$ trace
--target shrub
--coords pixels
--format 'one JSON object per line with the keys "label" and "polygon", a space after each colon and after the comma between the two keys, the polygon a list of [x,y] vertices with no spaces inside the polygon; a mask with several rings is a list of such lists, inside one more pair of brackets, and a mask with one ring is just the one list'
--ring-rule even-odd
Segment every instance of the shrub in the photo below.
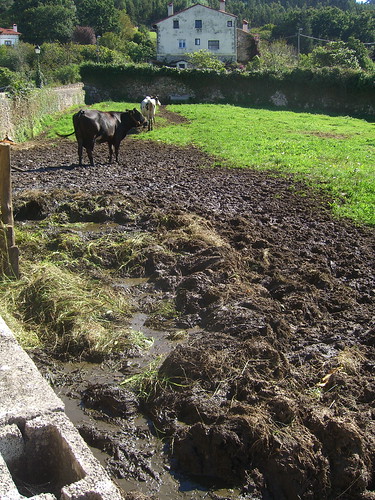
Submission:
{"label": "shrub", "polygon": [[95,44],[96,42],[96,38],[95,33],[93,28],[88,26],[76,26],[75,30],[74,30],[72,38],[75,43],[83,45]]}
{"label": "shrub", "polygon": [[187,54],[189,63],[192,67],[196,69],[205,70],[209,69],[218,71],[224,69],[224,63],[206,49],[201,50]]}
{"label": "shrub", "polygon": [[54,80],[60,83],[65,84],[69,84],[79,82],[80,78],[79,65],[75,64],[71,64],[62,67],[56,70],[53,74]]}
{"label": "shrub", "polygon": [[0,67],[0,88],[5,88],[11,85],[11,84],[15,79],[15,74],[7,68],[3,67]]}
{"label": "shrub", "polygon": [[247,69],[251,70],[258,69],[266,69],[275,72],[283,72],[289,68],[297,66],[298,62],[297,54],[295,48],[287,44],[284,40],[280,40],[270,43],[262,41],[260,44],[260,56],[256,56],[253,60],[248,63]]}
{"label": "shrub", "polygon": [[316,47],[309,55],[300,60],[305,67],[321,68],[322,67],[340,67],[354,69],[360,69],[360,65],[354,49],[349,48],[347,44],[341,41],[330,42],[325,46]]}

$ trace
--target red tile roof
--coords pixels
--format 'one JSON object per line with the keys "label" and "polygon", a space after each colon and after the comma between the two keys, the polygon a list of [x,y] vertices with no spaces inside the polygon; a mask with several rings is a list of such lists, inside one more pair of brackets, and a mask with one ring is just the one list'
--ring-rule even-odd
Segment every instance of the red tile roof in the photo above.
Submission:
{"label": "red tile roof", "polygon": [[15,31],[11,28],[0,28],[0,35],[5,35],[9,36],[10,35],[21,35],[21,33],[17,31]]}

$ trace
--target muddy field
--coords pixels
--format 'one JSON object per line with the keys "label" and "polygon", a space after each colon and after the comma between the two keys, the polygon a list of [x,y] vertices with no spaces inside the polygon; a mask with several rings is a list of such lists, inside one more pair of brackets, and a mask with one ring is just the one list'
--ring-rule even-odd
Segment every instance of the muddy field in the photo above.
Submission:
{"label": "muddy field", "polygon": [[[291,176],[279,177],[271,173],[228,169],[193,148],[179,148],[128,136],[120,146],[120,164],[107,165],[107,147],[95,146],[96,167],[77,167],[76,143],[66,140],[42,140],[12,148],[14,207],[17,223],[40,220],[54,213],[65,213],[70,222],[100,223],[110,238],[120,231],[147,233],[163,242],[163,247],[154,244],[145,249],[136,267],[121,270],[122,278],[136,280],[126,291],[136,303],[138,315],[149,316],[153,301],[172,300],[177,315],[155,317],[141,326],[171,339],[171,332],[185,332],[184,341],[163,343],[160,371],[145,386],[145,391],[138,395],[117,383],[146,362],[134,363],[135,353],[124,353],[117,359],[105,360],[100,366],[102,377],[91,374],[82,378],[82,371],[72,370],[49,354],[38,352],[33,358],[55,386],[63,385],[65,393],[80,401],[90,419],[78,425],[81,433],[90,445],[107,452],[106,466],[114,478],[129,480],[137,493],[123,493],[128,498],[178,498],[162,492],[167,473],[190,479],[205,486],[185,491],[183,498],[299,499],[374,499],[374,395],[374,231],[332,218],[329,200],[309,190]],[[162,453],[163,470],[155,470],[152,457]],[[141,412],[149,419],[149,426],[136,420]],[[171,121],[179,118],[161,110]],[[141,440],[144,445],[141,451],[134,443]],[[111,256],[106,256],[106,265],[111,268]],[[148,362],[156,353],[150,352],[145,357]]]}

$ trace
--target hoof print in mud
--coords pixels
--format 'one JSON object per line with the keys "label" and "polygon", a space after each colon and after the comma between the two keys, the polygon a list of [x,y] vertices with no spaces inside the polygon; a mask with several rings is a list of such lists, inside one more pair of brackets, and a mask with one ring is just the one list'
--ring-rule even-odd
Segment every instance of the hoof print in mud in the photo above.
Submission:
{"label": "hoof print in mud", "polygon": [[113,418],[119,417],[124,418],[135,416],[138,410],[138,402],[133,392],[131,392],[114,385],[106,385],[96,384],[88,387],[82,394],[82,404],[85,408],[95,410],[99,413],[107,416]]}

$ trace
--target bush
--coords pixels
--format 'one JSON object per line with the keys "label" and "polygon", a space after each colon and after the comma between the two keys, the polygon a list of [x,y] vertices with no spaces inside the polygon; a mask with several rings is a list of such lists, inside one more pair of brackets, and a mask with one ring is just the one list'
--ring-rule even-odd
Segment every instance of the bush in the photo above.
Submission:
{"label": "bush", "polygon": [[15,74],[7,68],[3,67],[4,68],[0,67],[0,88],[5,88],[11,85],[11,84],[15,79]]}
{"label": "bush", "polygon": [[291,68],[296,67],[298,63],[296,49],[282,40],[281,40],[270,43],[262,41],[260,44],[260,56],[255,56],[253,60],[248,63],[247,68],[249,70],[256,70],[267,69],[268,71],[279,72],[284,72]]}
{"label": "bush", "polygon": [[81,55],[83,60],[86,61],[99,62],[103,64],[110,64],[114,63],[117,64],[121,64],[124,60],[124,55],[116,51],[103,46],[85,45],[87,46],[81,46]]}
{"label": "bush", "polygon": [[374,64],[371,60],[365,47],[361,42],[353,38],[351,38],[348,43],[340,41],[327,43],[327,45],[317,47],[309,54],[301,57],[300,63],[303,67],[310,68],[338,67],[357,70],[360,69],[370,70],[374,68]]}
{"label": "bush", "polygon": [[25,97],[30,91],[34,86],[28,80],[24,78],[19,74],[11,71],[7,68],[0,68],[0,90],[5,91],[10,98],[21,97]]}
{"label": "bush", "polygon": [[55,81],[63,84],[69,84],[79,82],[81,78],[80,77],[79,65],[75,64],[71,64],[62,67],[53,72],[53,76]]}
{"label": "bush", "polygon": [[4,45],[0,46],[0,67],[6,67],[12,71],[21,73],[25,75],[30,74],[30,69],[35,65],[36,61],[36,57],[33,45],[26,43],[19,42],[16,46],[12,47],[8,47]]}
{"label": "bush", "polygon": [[211,69],[216,71],[224,69],[224,63],[221,61],[214,55],[206,49],[201,50],[187,54],[189,63],[193,68],[203,70]]}

